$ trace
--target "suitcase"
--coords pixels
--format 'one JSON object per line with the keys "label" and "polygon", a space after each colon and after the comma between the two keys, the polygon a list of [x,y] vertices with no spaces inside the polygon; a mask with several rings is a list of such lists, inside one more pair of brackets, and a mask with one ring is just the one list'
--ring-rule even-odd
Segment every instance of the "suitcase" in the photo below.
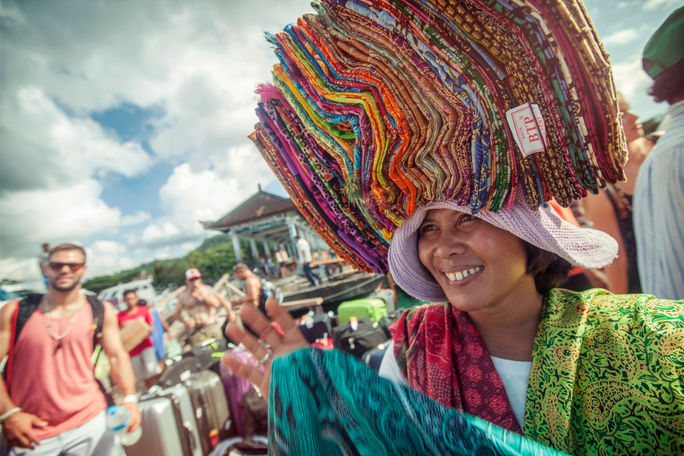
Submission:
{"label": "suitcase", "polygon": [[365,298],[341,303],[338,307],[337,312],[339,319],[339,324],[341,325],[348,322],[350,316],[355,316],[359,319],[367,316],[377,323],[387,312],[387,308],[385,303],[382,299],[376,298]]}
{"label": "suitcase", "polygon": [[203,456],[203,452],[195,418],[195,413],[188,390],[183,385],[177,385],[170,388],[163,389],[155,387],[140,398],[139,404],[141,415],[142,436],[134,445],[124,447],[127,456]]}
{"label": "suitcase", "polygon": [[360,359],[364,353],[376,348],[380,345],[387,341],[389,337],[384,328],[377,322],[372,321],[369,317],[358,319],[358,325],[355,330],[350,322],[340,325],[333,329],[333,341],[335,348],[344,351],[353,355]]}
{"label": "suitcase", "polygon": [[[242,404],[244,396],[252,387],[251,383],[247,380],[234,374],[232,370],[220,362],[219,367],[220,374],[228,402],[230,413],[234,428],[237,434],[244,437],[245,436],[244,419]],[[257,366],[258,362],[254,358],[245,348],[236,348],[229,353],[241,362]]]}
{"label": "suitcase", "polygon": [[189,393],[195,412],[195,416],[200,437],[200,443],[204,454],[209,454],[221,438],[225,437],[231,425],[229,410],[223,384],[219,375],[209,370],[203,370],[192,375],[183,382]]}
{"label": "suitcase", "polygon": [[195,357],[186,357],[167,366],[157,381],[157,385],[165,388],[179,384],[188,378],[193,374],[202,371],[202,364],[200,360]]}

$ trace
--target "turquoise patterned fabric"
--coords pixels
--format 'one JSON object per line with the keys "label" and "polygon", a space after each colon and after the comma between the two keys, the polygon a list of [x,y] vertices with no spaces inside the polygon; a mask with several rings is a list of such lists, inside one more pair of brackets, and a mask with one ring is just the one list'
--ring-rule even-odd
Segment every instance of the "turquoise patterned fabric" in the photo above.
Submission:
{"label": "turquoise patterned fabric", "polygon": [[551,455],[563,454],[517,434],[455,409],[447,408],[405,385],[386,380],[355,358],[343,352],[310,348],[297,351],[285,357],[276,358],[273,362],[269,402],[269,453],[275,455],[377,455],[381,454],[416,455]]}

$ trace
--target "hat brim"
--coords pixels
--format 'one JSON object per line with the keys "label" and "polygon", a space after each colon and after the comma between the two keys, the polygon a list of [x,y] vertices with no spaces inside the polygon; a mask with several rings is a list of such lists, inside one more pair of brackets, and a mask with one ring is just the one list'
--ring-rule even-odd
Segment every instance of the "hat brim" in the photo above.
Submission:
{"label": "hat brim", "polygon": [[[577,227],[565,221],[550,207],[543,207],[533,211],[518,200],[509,208],[496,212],[479,212],[473,215],[539,248],[554,253],[572,264],[589,269],[603,267],[611,263],[617,254],[618,246],[617,241],[606,233],[593,229]],[[426,207],[417,209],[395,232],[389,248],[388,257],[389,268],[395,281],[406,292],[419,299],[434,302],[446,301],[446,297],[442,289],[433,277],[421,263],[418,255],[417,232],[428,211],[432,209],[450,209],[461,212],[473,214],[469,207],[460,205],[453,201],[438,201]]]}

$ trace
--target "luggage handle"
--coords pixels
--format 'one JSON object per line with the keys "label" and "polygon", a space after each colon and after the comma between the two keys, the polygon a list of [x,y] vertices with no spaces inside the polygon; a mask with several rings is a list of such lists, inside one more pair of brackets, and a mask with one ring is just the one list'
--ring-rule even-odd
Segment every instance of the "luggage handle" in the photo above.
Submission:
{"label": "luggage handle", "polygon": [[183,426],[190,437],[189,440],[190,440],[191,448],[193,455],[198,447],[198,442],[196,441],[196,437],[191,426],[187,421],[183,421]]}

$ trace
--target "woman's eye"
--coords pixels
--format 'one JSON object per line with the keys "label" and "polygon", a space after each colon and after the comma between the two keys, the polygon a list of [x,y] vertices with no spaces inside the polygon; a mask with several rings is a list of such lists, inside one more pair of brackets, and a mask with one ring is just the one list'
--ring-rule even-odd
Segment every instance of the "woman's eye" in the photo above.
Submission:
{"label": "woman's eye", "polygon": [[418,231],[419,236],[421,236],[433,230],[434,230],[434,225],[424,225],[420,227]]}
{"label": "woman's eye", "polygon": [[474,219],[476,218],[472,215],[468,214],[464,214],[460,217],[459,222],[460,223],[461,223],[469,221]]}

